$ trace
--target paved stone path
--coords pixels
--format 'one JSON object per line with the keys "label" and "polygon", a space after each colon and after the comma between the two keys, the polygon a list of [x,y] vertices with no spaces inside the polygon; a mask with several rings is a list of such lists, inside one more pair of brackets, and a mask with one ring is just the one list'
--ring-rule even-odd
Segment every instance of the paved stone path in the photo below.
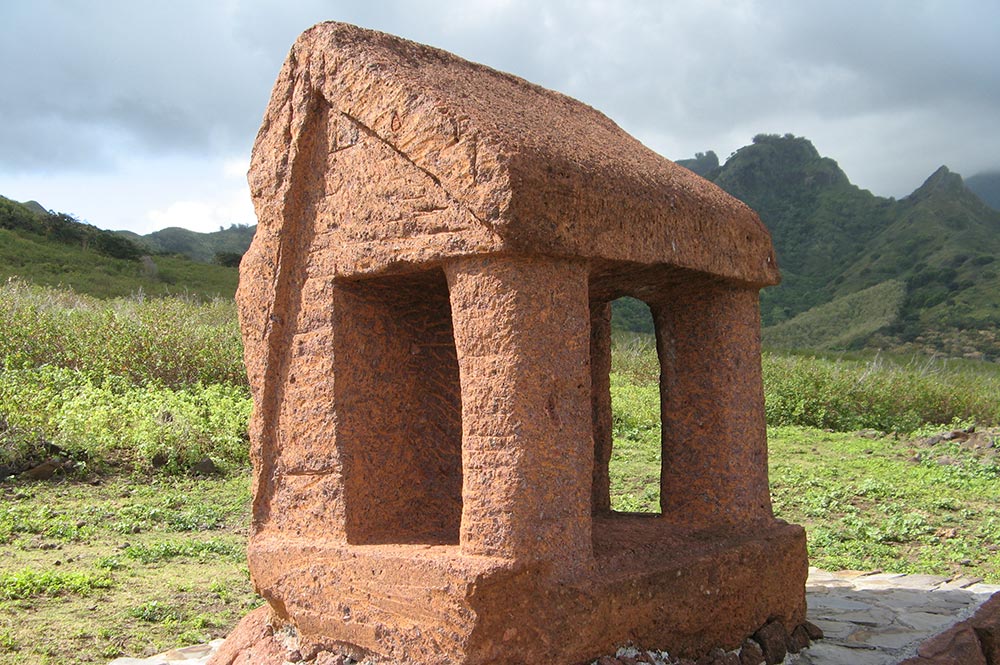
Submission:
{"label": "paved stone path", "polygon": [[[824,630],[825,637],[807,649],[786,659],[784,665],[893,665],[914,654],[919,644],[971,615],[993,593],[1000,591],[1000,585],[986,585],[976,578],[948,578],[925,575],[906,575],[850,571],[830,572],[811,568],[807,586],[808,619]],[[174,650],[148,658],[118,658],[108,665],[204,665],[223,640],[215,640],[211,643]]]}

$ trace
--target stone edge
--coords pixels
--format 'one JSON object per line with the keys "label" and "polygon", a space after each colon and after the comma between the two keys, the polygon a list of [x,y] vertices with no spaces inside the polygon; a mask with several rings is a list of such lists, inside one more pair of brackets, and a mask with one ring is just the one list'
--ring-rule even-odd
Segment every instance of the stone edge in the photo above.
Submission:
{"label": "stone edge", "polygon": [[1000,665],[1000,592],[996,592],[981,605],[971,617],[954,625],[947,630],[922,642],[917,649],[917,655],[903,661],[898,665]]}

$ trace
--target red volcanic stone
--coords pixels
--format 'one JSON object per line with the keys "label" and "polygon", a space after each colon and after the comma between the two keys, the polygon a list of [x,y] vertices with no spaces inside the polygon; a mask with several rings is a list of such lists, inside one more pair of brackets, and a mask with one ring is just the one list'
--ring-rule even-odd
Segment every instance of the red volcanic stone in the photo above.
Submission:
{"label": "red volcanic stone", "polygon": [[787,644],[787,649],[789,653],[797,653],[803,649],[807,648],[810,644],[810,639],[809,632],[805,626],[800,623],[792,632],[789,636]]}
{"label": "red volcanic stone", "polygon": [[987,661],[991,665],[1000,665],[1000,593],[996,593],[984,603],[979,608],[969,622],[974,629],[978,638]]}
{"label": "red volcanic stone", "polygon": [[774,665],[783,661],[787,653],[788,633],[783,623],[773,619],[755,633],[753,637],[760,645],[767,665]]}
{"label": "red volcanic stone", "polygon": [[270,623],[271,619],[271,609],[265,606],[256,609],[244,617],[237,625],[219,649],[210,659],[207,665],[253,665],[257,663],[279,663],[285,660],[287,653],[274,637],[274,633]]}
{"label": "red volcanic stone", "polygon": [[[254,496],[248,559],[253,583],[268,603],[274,624],[295,634],[303,660],[335,652],[430,665],[523,662],[575,663],[595,658],[628,641],[661,646],[694,660],[716,647],[734,648],[771,617],[793,626],[805,620],[805,532],[773,518],[768,489],[759,338],[758,289],[780,280],[769,235],[752,209],[646,148],[602,114],[580,102],[436,49],[344,24],[324,23],[306,31],[295,43],[280,73],[254,147],[249,180],[259,225],[243,262],[237,298],[254,409],[250,427]],[[611,450],[610,302],[624,294],[643,299],[653,312],[661,374],[661,514],[638,516],[610,511],[608,468]],[[247,628],[226,642],[227,653],[254,653],[262,665],[281,662],[247,636]]]}
{"label": "red volcanic stone", "polygon": [[740,659],[740,665],[760,665],[765,662],[764,653],[759,643],[752,639],[745,639],[741,646],[739,655]]}
{"label": "red volcanic stone", "polygon": [[943,633],[922,643],[918,648],[917,658],[913,659],[913,665],[988,665],[979,641],[973,629],[964,622]]}

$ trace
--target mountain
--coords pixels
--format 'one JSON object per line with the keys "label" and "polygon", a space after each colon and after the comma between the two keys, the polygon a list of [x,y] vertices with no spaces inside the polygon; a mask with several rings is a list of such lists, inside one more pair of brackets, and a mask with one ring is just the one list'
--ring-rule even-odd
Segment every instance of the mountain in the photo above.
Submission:
{"label": "mountain", "polygon": [[[821,156],[808,139],[787,135],[757,135],[752,144],[738,150],[709,179],[754,208],[771,231],[783,277],[782,285],[763,291],[761,308],[766,340],[822,348],[861,348],[866,346],[904,350],[918,350],[973,357],[1000,358],[1000,281],[994,260],[1000,252],[1000,213],[986,205],[958,176],[942,166],[914,193],[900,200],[878,197],[852,184],[834,160]],[[900,294],[889,299],[894,306],[880,308],[866,298],[888,298],[888,294]],[[843,312],[862,312],[853,318]]]}
{"label": "mountain", "polygon": [[213,262],[225,265],[238,265],[239,258],[248,249],[257,226],[234,224],[227,229],[220,228],[218,232],[200,233],[177,227],[171,227],[142,236],[128,231],[119,231],[118,233],[147,248],[154,253],[183,255],[193,260],[206,263]]}
{"label": "mountain", "polygon": [[972,191],[984,202],[992,208],[996,210],[1000,210],[1000,172],[989,172],[977,174],[966,179],[965,184]]}
{"label": "mountain", "polygon": [[13,277],[48,286],[68,286],[79,292],[102,297],[128,296],[140,292],[149,295],[182,294],[200,298],[233,297],[238,279],[236,268],[199,263],[177,256],[149,256],[147,250],[124,236],[81,222],[68,214],[48,211],[36,202],[20,203],[0,196],[0,283]]}
{"label": "mountain", "polygon": [[684,159],[675,161],[678,165],[682,166],[703,177],[710,179],[716,175],[720,166],[718,158],[714,151],[710,150],[704,153],[698,152],[693,159]]}

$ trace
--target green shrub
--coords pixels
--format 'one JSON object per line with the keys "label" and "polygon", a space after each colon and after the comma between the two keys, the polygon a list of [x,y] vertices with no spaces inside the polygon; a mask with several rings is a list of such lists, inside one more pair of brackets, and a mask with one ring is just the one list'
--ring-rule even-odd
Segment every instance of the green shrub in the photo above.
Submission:
{"label": "green shrub", "polygon": [[124,377],[136,383],[157,382],[176,387],[199,382],[245,385],[246,379],[242,361],[242,347],[233,302],[219,300],[206,303],[180,298],[146,298],[142,295],[105,301],[64,290],[33,286],[13,279],[0,287],[0,327],[6,332],[0,339],[0,356],[8,367],[29,367],[51,365],[79,370],[98,380],[108,377]]}
{"label": "green shrub", "polygon": [[901,365],[877,357],[868,361],[837,360],[765,353],[762,360],[767,421],[769,425],[796,425],[843,431],[870,429],[907,433],[927,424],[945,424],[955,421],[973,421],[983,425],[993,425],[1000,422],[1000,378],[987,372],[976,372],[961,366],[951,367],[944,361],[925,360],[917,364]]}
{"label": "green shrub", "polygon": [[[930,358],[890,359],[877,355],[857,358],[804,356],[792,353],[765,352],[761,357],[767,422],[770,426],[795,425],[842,431],[873,429],[889,432],[910,432],[922,426],[946,424],[956,421],[973,422],[986,426],[1000,424],[1000,368],[991,363],[943,360]],[[615,407],[616,426],[630,427],[635,408],[645,409],[647,415],[652,412],[659,374],[659,366],[652,336],[617,334],[613,337],[612,360],[612,391],[619,396]],[[642,388],[652,390],[645,398]]]}
{"label": "green shrub", "polygon": [[206,457],[223,467],[243,467],[248,463],[246,434],[251,402],[244,387],[225,384],[193,384],[183,388],[170,388],[155,384],[137,385],[118,377],[110,376],[98,381],[79,371],[51,366],[4,370],[0,378],[0,415],[10,426],[31,434],[34,440],[43,440],[57,445],[78,460],[85,460],[99,468],[110,465],[138,471],[161,470],[165,472],[185,471]]}

